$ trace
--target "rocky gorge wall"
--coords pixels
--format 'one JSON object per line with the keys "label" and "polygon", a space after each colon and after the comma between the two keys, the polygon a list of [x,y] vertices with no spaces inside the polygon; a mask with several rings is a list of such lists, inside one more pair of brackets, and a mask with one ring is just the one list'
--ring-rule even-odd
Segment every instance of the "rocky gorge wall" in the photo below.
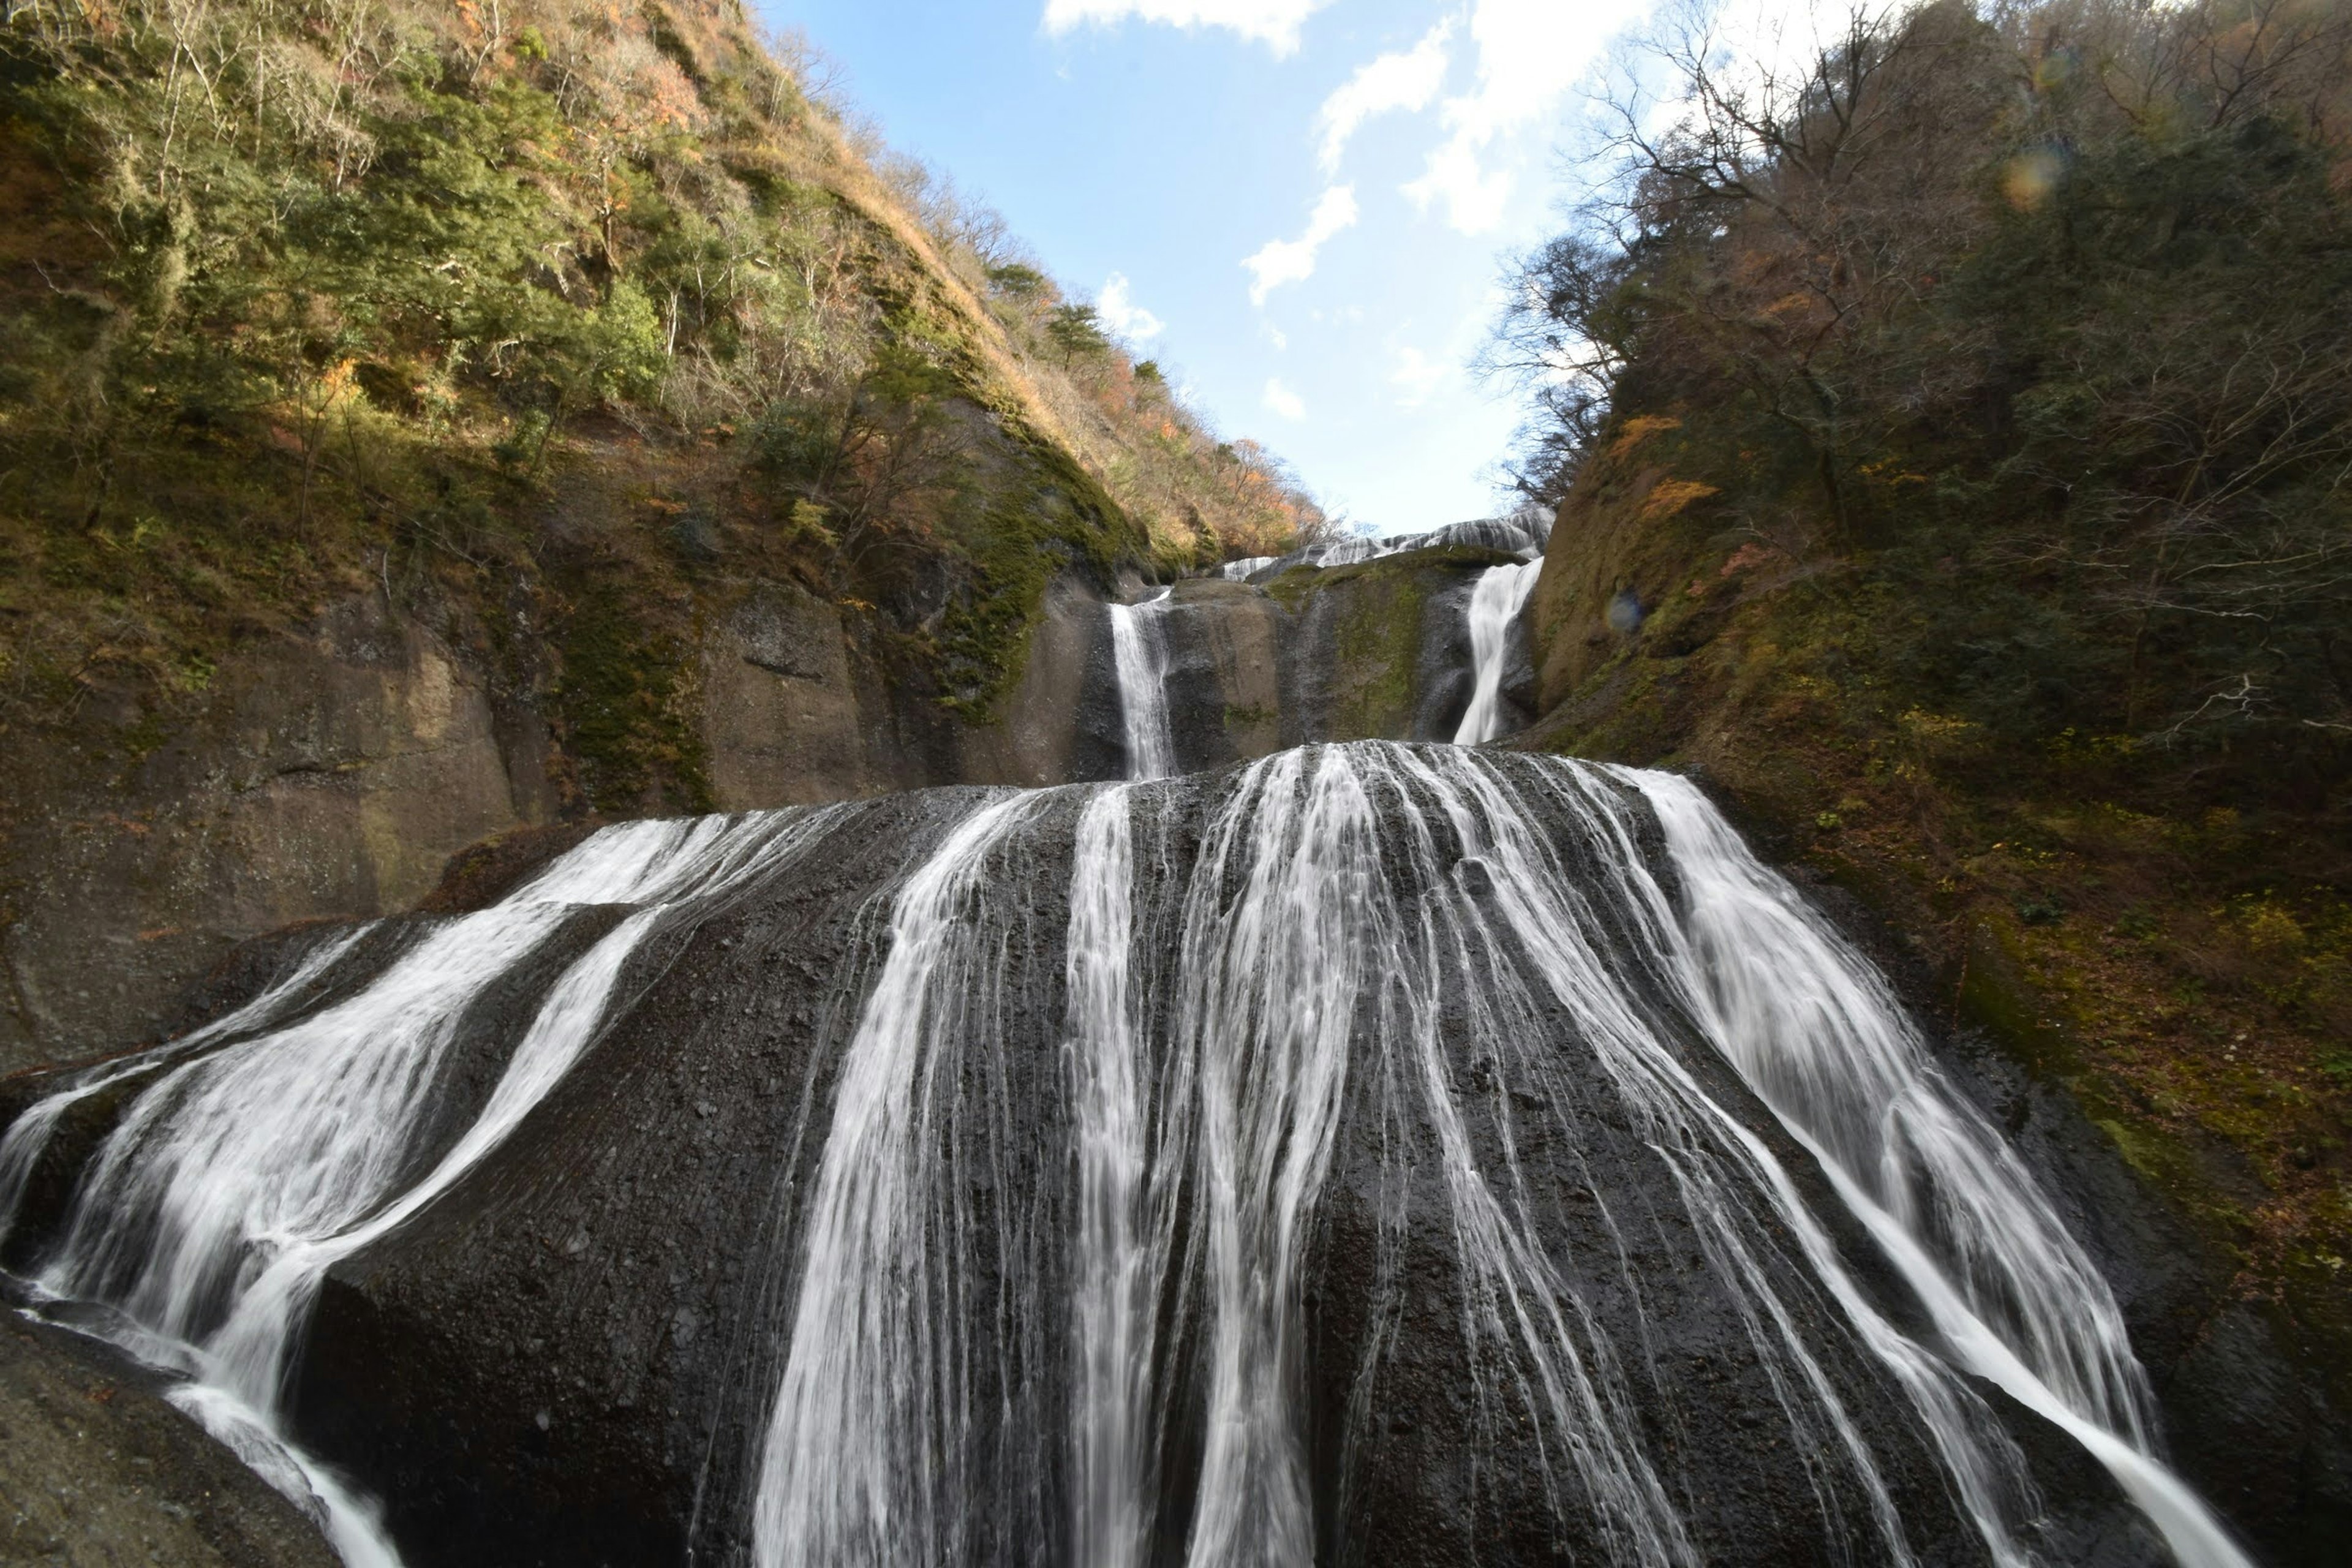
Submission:
{"label": "rocky gorge wall", "polygon": [[[0,759],[0,791],[8,802],[0,860],[1,935],[0,1073],[158,1037],[184,990],[241,942],[301,921],[372,918],[409,909],[436,886],[452,855],[488,837],[590,816],[574,785],[581,758],[552,721],[546,690],[519,688],[478,628],[457,616],[390,612],[382,594],[362,594],[335,605],[299,636],[273,640],[226,663],[194,717],[149,751],[107,742],[122,732],[103,710],[85,713],[81,744],[29,739]],[[720,579],[707,585],[679,703],[716,810],[835,801],[943,782],[1041,784],[1117,773],[1101,735],[1117,731],[1108,670],[1097,669],[1102,598],[1072,573],[1049,588],[1022,675],[995,723],[973,724],[890,682],[876,652],[874,622],[786,582]],[[553,649],[535,646],[523,660],[561,667]]]}
{"label": "rocky gorge wall", "polygon": [[[143,753],[100,711],[87,713],[83,744],[30,743],[0,761],[0,785],[11,802],[0,860],[5,910],[0,1072],[157,1037],[186,987],[242,941],[300,921],[374,918],[411,908],[435,886],[452,855],[487,837],[593,816],[579,795],[581,714],[560,700],[563,650],[545,639],[499,650],[471,619],[453,612],[392,610],[380,592],[338,603],[299,635],[270,641],[227,662],[193,718]],[[1051,580],[1016,681],[992,722],[971,722],[891,679],[880,623],[785,580],[715,574],[698,580],[685,622],[693,630],[672,701],[714,810],[825,803],[945,784],[1044,784],[1120,777],[1124,769],[1120,704],[1106,633],[1106,594],[1082,572],[1065,571]],[[1190,577],[1175,583],[1165,616],[1178,757],[1186,770],[1255,758],[1308,740],[1448,740],[1470,693],[1465,607],[1477,574],[1508,555],[1456,546],[1331,568],[1295,567],[1263,584]]]}

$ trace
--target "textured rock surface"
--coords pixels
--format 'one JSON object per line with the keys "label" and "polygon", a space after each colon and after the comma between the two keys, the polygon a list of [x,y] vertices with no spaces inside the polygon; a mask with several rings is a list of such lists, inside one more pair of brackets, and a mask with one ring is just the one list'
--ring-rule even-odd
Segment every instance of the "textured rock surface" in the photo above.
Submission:
{"label": "textured rock surface", "polygon": [[[515,1137],[438,1205],[336,1268],[321,1300],[294,1404],[299,1435],[385,1498],[391,1528],[416,1563],[730,1561],[741,1549],[761,1435],[780,1372],[814,1187],[850,1037],[880,956],[879,915],[899,880],[976,802],[967,791],[902,795],[858,806],[817,854],[638,966],[620,989],[632,1000]],[[1369,1011],[1301,1279],[1300,1432],[1319,1534],[1336,1561],[1461,1561],[1475,1532],[1483,1561],[1533,1563],[1607,1554],[1599,1525],[1559,1524],[1541,1458],[1473,1394],[1486,1369],[1469,1364],[1443,1139],[1374,1065],[1378,1027]],[[1708,1561],[1811,1564],[1841,1536],[1867,1536],[1856,1497],[1823,1495],[1803,1445],[1790,1442],[1775,1384],[1644,1135],[1598,1077],[1575,1065],[1503,1094],[1482,1061],[1455,1060],[1474,1162],[1518,1171],[1536,1194],[1534,1226],[1610,1341],[1643,1346],[1638,1430],[1666,1464]],[[987,873],[989,895],[959,916],[992,967],[944,1073],[955,1224],[928,1243],[971,1322],[972,1503],[964,1522],[976,1561],[1028,1561],[1064,1515],[1044,1447],[1069,1407],[1067,1299],[1035,1284],[1064,1276],[1070,1127],[1062,991],[1075,794],[1047,797]],[[1924,1563],[1973,1562],[1971,1538],[1886,1374],[1855,1352],[1828,1300],[1785,1274],[1786,1300],[1871,1445]],[[2152,1562],[2148,1542],[2078,1453],[2020,1415],[2014,1426],[2050,1498],[2042,1541],[2063,1561],[2125,1564]],[[1205,1349],[1189,1333],[1171,1350],[1159,1556],[1181,1559],[1200,1464]],[[1773,1148],[1823,1215],[1836,1212],[1801,1153],[1706,1050],[1686,1046],[1676,1056]],[[1220,780],[1160,785],[1162,839],[1139,847],[1140,863],[1186,865]],[[468,1008],[469,1057],[488,1062],[529,1016],[541,973]],[[1849,1226],[1839,1239],[1874,1293],[1903,1313],[1901,1295]],[[1581,1060],[1570,1032],[1557,1040],[1561,1063]],[[1359,1402],[1376,1376],[1375,1420]]]}
{"label": "textured rock surface", "polygon": [[[451,856],[487,838],[559,820],[565,809],[553,782],[566,760],[532,704],[496,688],[478,658],[441,629],[384,614],[381,595],[362,595],[336,607],[303,639],[269,643],[222,670],[205,712],[157,752],[130,763],[30,748],[0,761],[13,826],[0,849],[0,1071],[112,1049],[161,1034],[181,993],[240,942],[301,921],[369,918],[409,909],[436,886]],[[740,582],[715,586],[693,698],[715,805],[735,810],[861,797],[897,789],[963,782],[1038,784],[1117,774],[1118,716],[1098,594],[1066,573],[1050,587],[1019,681],[994,723],[967,724],[920,696],[892,689],[835,605],[789,584]]]}
{"label": "textured rock surface", "polygon": [[1002,717],[994,725],[954,727],[952,753],[918,777],[900,775],[908,784],[989,784],[1039,785],[1115,777],[1121,769],[1120,720],[1103,598],[1075,575],[1065,574],[1048,588],[1040,619],[1032,629],[1022,680],[1009,697]]}
{"label": "textured rock surface", "polygon": [[701,726],[710,755],[711,787],[718,803],[726,807],[782,805],[854,797],[876,788],[844,626],[836,607],[794,584],[753,584],[732,612],[718,617],[706,640]]}
{"label": "textured rock surface", "polygon": [[504,711],[446,643],[429,628],[384,616],[380,598],[362,595],[327,615],[306,640],[274,643],[223,671],[206,711],[165,747],[118,772],[93,760],[28,750],[0,768],[16,806],[1,872],[11,918],[0,938],[8,983],[0,1029],[0,1068],[90,1052],[152,1036],[177,994],[241,940],[299,921],[371,915],[407,908],[435,886],[449,856],[480,837],[551,814],[544,729],[523,711]]}
{"label": "textured rock surface", "polygon": [[151,1389],[137,1370],[103,1360],[88,1343],[60,1331],[35,1328],[9,1313],[0,1315],[0,1563],[83,1568],[158,1563],[173,1568],[334,1568],[337,1559],[313,1524]]}

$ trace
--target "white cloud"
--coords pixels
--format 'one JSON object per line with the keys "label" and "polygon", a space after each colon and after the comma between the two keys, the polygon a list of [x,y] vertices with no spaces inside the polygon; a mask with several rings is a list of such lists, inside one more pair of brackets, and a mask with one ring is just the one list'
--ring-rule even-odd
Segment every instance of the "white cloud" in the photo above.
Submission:
{"label": "white cloud", "polygon": [[1462,233],[1475,235],[1493,229],[1503,218],[1515,180],[1507,169],[1486,170],[1481,167],[1481,142],[1458,131],[1429,154],[1423,174],[1402,188],[1424,211],[1433,200],[1444,200],[1449,224]]}
{"label": "white cloud", "polygon": [[1264,390],[1262,401],[1267,409],[1286,419],[1299,420],[1305,416],[1306,409],[1303,401],[1285,385],[1279,378],[1268,379]]}
{"label": "white cloud", "polygon": [[1277,55],[1288,55],[1297,47],[1302,22],[1330,0],[1047,0],[1042,23],[1047,32],[1059,35],[1086,25],[1114,26],[1129,18],[1183,27],[1223,27],[1245,38],[1267,44]]}
{"label": "white cloud", "polygon": [[1430,153],[1423,174],[1402,188],[1423,209],[1442,201],[1452,226],[1465,233],[1481,233],[1499,222],[1511,192],[1512,171],[1486,166],[1486,156],[1495,142],[1546,121],[1613,36],[1648,11],[1646,0],[1593,0],[1572,5],[1558,0],[1475,0],[1468,31],[1478,50],[1477,80],[1470,92],[1445,100],[1443,112],[1449,138]]}
{"label": "white cloud", "polygon": [[1416,348],[1407,346],[1400,349],[1389,377],[1391,384],[1400,389],[1399,402],[1403,407],[1417,408],[1424,405],[1452,374],[1452,366],[1432,360]]}
{"label": "white cloud", "polygon": [[1318,200],[1304,235],[1299,239],[1271,241],[1241,264],[1255,275],[1250,295],[1254,304],[1262,304],[1272,289],[1286,283],[1302,281],[1313,275],[1320,247],[1330,238],[1358,222],[1359,209],[1351,185],[1328,186]]}
{"label": "white cloud", "polygon": [[1320,139],[1320,162],[1327,174],[1336,173],[1347,142],[1367,120],[1393,110],[1418,111],[1427,108],[1442,86],[1449,60],[1447,48],[1455,23],[1450,17],[1439,23],[1410,50],[1382,54],[1358,69],[1350,79],[1325,100],[1317,118]]}
{"label": "white cloud", "polygon": [[1098,317],[1111,331],[1131,343],[1141,344],[1160,334],[1165,325],[1155,314],[1131,302],[1129,280],[1122,273],[1113,272],[1105,282],[1096,301]]}

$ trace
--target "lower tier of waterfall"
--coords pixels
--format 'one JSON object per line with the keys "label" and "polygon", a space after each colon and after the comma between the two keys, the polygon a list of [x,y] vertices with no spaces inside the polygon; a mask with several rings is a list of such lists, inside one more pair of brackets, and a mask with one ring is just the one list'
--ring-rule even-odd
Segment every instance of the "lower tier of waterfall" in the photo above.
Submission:
{"label": "lower tier of waterfall", "polygon": [[2108,1286],[2020,1160],[1939,1068],[1883,980],[1678,777],[1456,748],[1368,743],[1297,748],[1231,771],[1123,785],[924,791],[843,805],[605,828],[484,910],[309,938],[241,1007],[155,1051],[55,1076],[0,1136],[0,1262],[35,1310],[122,1345],[183,1379],[177,1397],[332,1528],[348,1562],[813,1565],[1470,1563],[2242,1563],[2211,1512],[2162,1464],[2154,1406]]}

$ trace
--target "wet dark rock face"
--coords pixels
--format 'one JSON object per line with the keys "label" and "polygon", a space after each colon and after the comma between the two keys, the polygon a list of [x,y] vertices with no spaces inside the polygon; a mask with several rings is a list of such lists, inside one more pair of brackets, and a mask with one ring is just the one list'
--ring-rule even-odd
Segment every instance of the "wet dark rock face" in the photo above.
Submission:
{"label": "wet dark rock face", "polygon": [[33,1326],[11,1313],[0,1316],[0,1562],[84,1568],[151,1562],[184,1568],[333,1568],[336,1559],[314,1525],[156,1393],[152,1375],[67,1331]]}
{"label": "wet dark rock face", "polygon": [[507,1146],[456,1193],[377,1247],[337,1268],[324,1292],[293,1403],[297,1434],[387,1500],[387,1523],[413,1563],[627,1563],[682,1562],[698,1533],[724,1543],[739,1538],[749,1501],[743,1468],[776,1382],[773,1338],[788,1300],[792,1196],[806,1181],[824,1141],[825,1100],[861,996],[843,980],[872,965],[887,905],[875,902],[931,846],[975,791],[898,795],[865,808],[823,867],[693,931],[681,952],[658,955],[623,984],[629,1003],[586,1058]]}
{"label": "wet dark rock face", "polygon": [[[804,1286],[812,1200],[841,1100],[844,1057],[872,995],[907,878],[997,791],[950,788],[845,805],[822,847],[636,952],[586,1053],[507,1141],[437,1202],[331,1271],[303,1343],[289,1400],[291,1435],[373,1495],[411,1565],[748,1563],[762,1451]],[[1447,971],[1430,1027],[1462,1118],[1458,1145],[1431,1119],[1380,983],[1367,985],[1348,1035],[1349,1076],[1287,1310],[1299,1331],[1282,1367],[1320,1563],[1534,1564],[1637,1561],[1622,1530],[1564,1481],[1557,1435],[1530,1428],[1523,1387],[1537,1371],[1465,1323],[1480,1311],[1543,1312],[1572,1299],[1570,1336],[1616,1354],[1628,1425],[1703,1562],[1760,1565],[1878,1561],[1871,1503],[1757,1342],[1753,1297],[1735,1289],[1648,1128],[1589,1061],[1588,1022],[1548,1004],[1528,1016],[1534,1075],[1484,1046],[1464,973]],[[941,1483],[960,1510],[963,1562],[1069,1562],[1074,1237],[1079,1227],[1067,952],[1076,826],[1090,791],[1042,795],[989,856],[954,932],[988,957],[928,1125],[953,1178],[925,1196],[923,1240],[939,1278],[952,1279],[963,1429]],[[1869,1453],[1917,1562],[1939,1566],[1987,1560],[1932,1442],[1780,1225],[1757,1208],[1756,1263]],[[1199,1260],[1210,1238],[1206,1167],[1188,1167],[1170,1196],[1178,1258],[1153,1310],[1150,1563],[1181,1563],[1198,1521],[1215,1357]],[[1179,1000],[1184,898],[1213,843],[1230,775],[1169,780],[1136,796],[1136,949],[1146,1037],[1163,1042]],[[1982,1387],[2042,1493],[2020,1534],[2052,1561],[2126,1567],[2168,1558],[2105,1473],[2037,1416]],[[1784,1166],[1862,1289],[1902,1330],[1932,1340],[1921,1307],[1833,1197],[1821,1171],[1685,1020],[1660,982],[1631,980],[1678,1065]],[[620,911],[592,907],[467,1007],[415,1169],[459,1138],[562,968],[614,926]],[[1467,1268],[1454,1178],[1465,1161],[1506,1196],[1562,1286],[1558,1300],[1496,1304]],[[1497,873],[1391,817],[1377,828],[1395,908],[1492,906]],[[79,1106],[27,1202],[11,1266],[37,1252],[127,1094]],[[395,959],[414,932],[388,922],[320,987],[346,994]],[[1566,817],[1536,824],[1580,888],[1608,883],[1595,846]],[[224,1004],[251,994],[288,956],[273,952],[218,984]],[[477,891],[500,895],[532,868],[521,849]],[[2139,1238],[2105,1234],[2101,1259],[2128,1259]],[[2074,1154],[2043,1136],[2035,1161],[2062,1168]],[[1636,849],[1660,862],[1654,825]]]}

